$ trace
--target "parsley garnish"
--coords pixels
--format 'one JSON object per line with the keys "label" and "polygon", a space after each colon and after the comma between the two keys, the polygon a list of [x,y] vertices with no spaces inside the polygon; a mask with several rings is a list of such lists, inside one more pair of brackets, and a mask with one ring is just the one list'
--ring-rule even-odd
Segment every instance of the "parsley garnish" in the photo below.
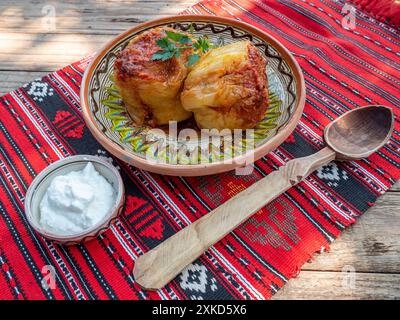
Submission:
{"label": "parsley garnish", "polygon": [[174,57],[179,58],[182,50],[190,48],[194,49],[194,53],[189,55],[187,65],[191,66],[195,63],[200,59],[200,55],[208,51],[212,46],[206,36],[201,36],[194,42],[189,36],[171,31],[165,31],[166,37],[157,40],[156,43],[160,49],[160,50],[153,54],[151,59],[164,61],[170,59]]}
{"label": "parsley garnish", "polygon": [[203,53],[207,52],[210,48],[211,45],[209,41],[206,36],[202,36],[197,39],[197,40],[193,45],[194,48],[202,53]]}

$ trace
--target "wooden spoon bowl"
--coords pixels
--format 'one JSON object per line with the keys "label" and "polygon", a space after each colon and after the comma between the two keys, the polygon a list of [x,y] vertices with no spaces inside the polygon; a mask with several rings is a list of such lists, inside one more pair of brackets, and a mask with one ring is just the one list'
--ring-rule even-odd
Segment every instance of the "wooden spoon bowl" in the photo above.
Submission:
{"label": "wooden spoon bowl", "polygon": [[367,157],[385,144],[389,138],[393,129],[394,117],[392,110],[389,107],[372,105],[347,112],[332,122],[325,128],[324,135],[326,143],[336,152],[336,159],[341,160],[348,160],[361,159]]}

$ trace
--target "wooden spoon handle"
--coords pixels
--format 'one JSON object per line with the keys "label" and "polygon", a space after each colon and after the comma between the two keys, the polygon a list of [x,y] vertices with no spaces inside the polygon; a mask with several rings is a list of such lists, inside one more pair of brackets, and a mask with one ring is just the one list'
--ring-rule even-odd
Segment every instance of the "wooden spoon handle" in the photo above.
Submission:
{"label": "wooden spoon handle", "polygon": [[133,273],[137,283],[147,289],[158,289],[163,287],[182,271],[185,267],[196,259],[210,247],[272,200],[306,177],[317,168],[330,162],[335,159],[335,152],[328,147],[310,156],[291,160],[286,164],[233,197],[217,208],[169,238],[165,241],[136,260]]}

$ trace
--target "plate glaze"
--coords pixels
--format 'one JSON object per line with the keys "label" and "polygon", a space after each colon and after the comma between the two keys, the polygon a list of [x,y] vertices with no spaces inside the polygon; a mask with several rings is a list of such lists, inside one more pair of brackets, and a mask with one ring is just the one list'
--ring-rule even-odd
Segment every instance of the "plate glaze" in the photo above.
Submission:
{"label": "plate glaze", "polygon": [[[276,40],[262,31],[242,22],[225,18],[204,16],[186,16],[182,15],[150,21],[127,31],[108,43],[92,62],[85,73],[81,89],[81,102],[85,121],[95,137],[109,152],[130,164],[149,171],[163,174],[188,176],[212,174],[227,171],[253,162],[279,146],[293,130],[302,112],[304,105],[304,81],[300,68],[289,52]],[[178,138],[182,128],[195,128],[189,121],[179,125],[176,134],[170,134],[164,130],[152,130],[148,126],[136,126],[125,110],[119,93],[113,82],[113,65],[117,55],[132,38],[149,29],[160,26],[168,26],[180,31],[192,30],[194,36],[206,35],[213,44],[220,45],[242,40],[250,40],[268,61],[266,71],[269,83],[269,106],[264,118],[254,129],[254,134],[238,131],[236,136],[230,135],[215,143],[208,137],[198,137],[197,136]]]}

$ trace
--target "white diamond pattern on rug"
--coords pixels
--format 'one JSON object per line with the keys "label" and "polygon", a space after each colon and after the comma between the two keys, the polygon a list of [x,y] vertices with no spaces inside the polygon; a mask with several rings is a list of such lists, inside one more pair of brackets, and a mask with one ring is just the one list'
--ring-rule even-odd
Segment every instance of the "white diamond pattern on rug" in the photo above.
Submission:
{"label": "white diamond pattern on rug", "polygon": [[54,89],[50,87],[48,83],[39,81],[35,81],[31,83],[24,86],[24,88],[28,88],[30,89],[26,92],[33,98],[33,100],[37,101],[42,102],[44,98],[49,96],[53,96],[54,90]]}
{"label": "white diamond pattern on rug", "polygon": [[318,169],[316,173],[318,177],[326,182],[328,186],[332,187],[336,187],[338,186],[340,181],[342,180],[346,180],[348,179],[348,175],[346,171],[338,167],[336,163],[333,162],[329,164],[322,167]]}
{"label": "white diamond pattern on rug", "polygon": [[[217,282],[215,278],[208,275],[209,271],[207,269],[204,265],[200,265],[196,263],[193,263],[183,270],[180,279],[180,285],[184,290],[188,290],[204,294],[206,293],[208,289],[212,291],[217,291]],[[194,299],[202,299],[202,294],[198,295],[192,295],[191,298]]]}

